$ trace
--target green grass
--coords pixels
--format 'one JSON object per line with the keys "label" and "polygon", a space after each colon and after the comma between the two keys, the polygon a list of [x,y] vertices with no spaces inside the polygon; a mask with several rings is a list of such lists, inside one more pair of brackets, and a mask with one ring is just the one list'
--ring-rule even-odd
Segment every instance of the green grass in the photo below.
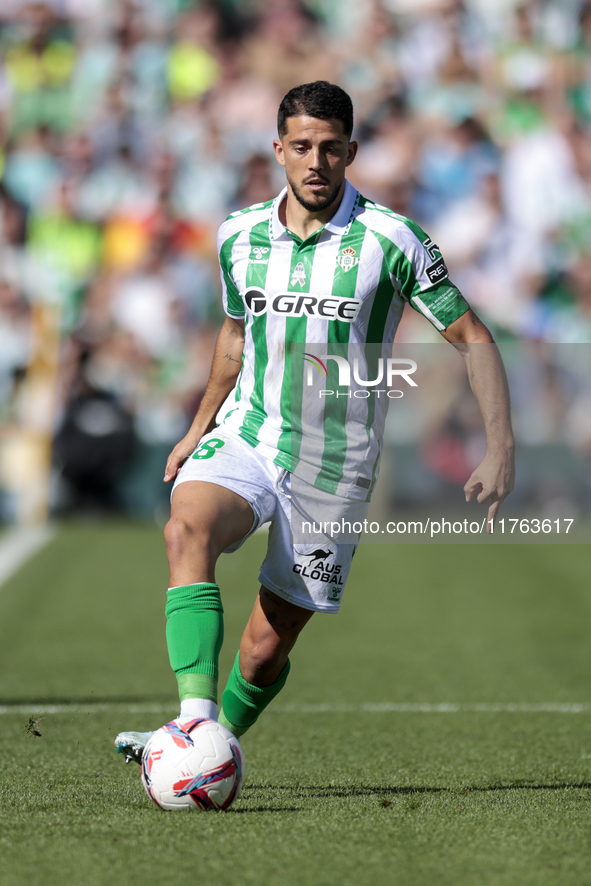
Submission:
{"label": "green grass", "polygon": [[[0,704],[74,703],[71,710],[41,717],[38,738],[25,732],[29,714],[15,711],[0,715],[0,883],[4,886],[63,883],[108,884],[204,883],[249,886],[395,883],[400,886],[584,886],[591,883],[591,713],[362,713],[362,703],[589,703],[591,675],[589,553],[587,547],[367,546],[360,548],[339,618],[314,616],[294,651],[292,673],[283,694],[243,741],[248,773],[242,796],[226,814],[162,814],[144,795],[137,766],[124,766],[111,747],[114,735],[123,728],[151,729],[177,713],[175,682],[169,671],[164,640],[165,557],[159,532],[149,527],[120,524],[63,526],[54,541],[0,589]],[[226,675],[253,599],[265,538],[258,535],[239,553],[222,559],[218,572],[226,611],[226,639],[221,666]],[[125,712],[132,703],[161,705],[159,714]],[[349,708],[342,712],[314,712],[313,705]]]}

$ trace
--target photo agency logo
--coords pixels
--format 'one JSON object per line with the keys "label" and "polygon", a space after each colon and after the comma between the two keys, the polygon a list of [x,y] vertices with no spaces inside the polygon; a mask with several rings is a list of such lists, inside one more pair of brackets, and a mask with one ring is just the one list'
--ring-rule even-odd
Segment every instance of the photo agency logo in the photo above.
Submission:
{"label": "photo agency logo", "polygon": [[[308,363],[306,370],[306,386],[317,388],[319,398],[336,397],[345,397],[359,399],[368,399],[373,395],[379,399],[383,395],[391,399],[398,399],[404,396],[404,390],[394,389],[394,384],[402,381],[412,387],[418,387],[417,382],[411,377],[417,370],[417,363],[412,359],[378,357],[375,367],[375,379],[362,378],[363,374],[367,375],[367,360],[358,357],[350,358],[332,354],[323,354],[318,356],[304,351],[304,361]],[[334,361],[338,368],[338,382],[335,390],[327,388],[318,388],[318,372],[323,382],[329,378],[328,361]]]}

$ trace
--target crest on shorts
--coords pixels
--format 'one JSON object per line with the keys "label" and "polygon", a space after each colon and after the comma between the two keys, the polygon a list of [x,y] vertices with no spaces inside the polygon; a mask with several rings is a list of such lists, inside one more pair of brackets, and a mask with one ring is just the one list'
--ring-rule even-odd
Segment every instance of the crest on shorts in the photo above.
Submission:
{"label": "crest on shorts", "polygon": [[341,254],[337,257],[336,261],[340,265],[344,272],[348,272],[359,263],[360,259],[356,254],[356,250],[351,247],[347,247],[342,250]]}
{"label": "crest on shorts", "polygon": [[304,264],[300,261],[295,267],[292,276],[290,284],[293,288],[297,283],[302,289],[306,282],[306,272]]}

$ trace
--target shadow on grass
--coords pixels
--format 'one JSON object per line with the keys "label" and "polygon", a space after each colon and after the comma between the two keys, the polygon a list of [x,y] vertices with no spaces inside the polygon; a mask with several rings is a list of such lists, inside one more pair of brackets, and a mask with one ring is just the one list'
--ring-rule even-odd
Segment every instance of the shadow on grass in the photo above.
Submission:
{"label": "shadow on grass", "polygon": [[510,783],[485,785],[468,785],[459,787],[433,786],[360,785],[350,786],[328,785],[307,786],[250,784],[244,787],[241,796],[247,801],[249,794],[261,791],[280,791],[284,798],[291,796],[295,799],[316,798],[341,798],[374,796],[381,798],[392,796],[401,796],[446,793],[456,795],[487,792],[517,790],[546,790],[591,789],[590,782],[544,784],[521,781],[515,781]]}
{"label": "shadow on grass", "polygon": [[303,807],[287,806],[250,806],[247,808],[235,808],[233,807],[225,813],[229,815],[234,814],[242,814],[263,813],[267,812],[275,814],[281,812],[299,812],[303,811]]}

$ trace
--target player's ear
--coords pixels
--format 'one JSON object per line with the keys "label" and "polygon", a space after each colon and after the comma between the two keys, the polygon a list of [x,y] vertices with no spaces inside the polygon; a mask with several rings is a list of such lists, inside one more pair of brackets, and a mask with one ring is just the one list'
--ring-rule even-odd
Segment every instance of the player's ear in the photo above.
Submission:
{"label": "player's ear", "polygon": [[346,164],[347,167],[353,162],[356,156],[358,149],[358,142],[354,141],[349,142]]}
{"label": "player's ear", "polygon": [[275,154],[277,160],[280,165],[285,166],[285,161],[284,152],[283,148],[282,141],[276,138],[273,143]]}

